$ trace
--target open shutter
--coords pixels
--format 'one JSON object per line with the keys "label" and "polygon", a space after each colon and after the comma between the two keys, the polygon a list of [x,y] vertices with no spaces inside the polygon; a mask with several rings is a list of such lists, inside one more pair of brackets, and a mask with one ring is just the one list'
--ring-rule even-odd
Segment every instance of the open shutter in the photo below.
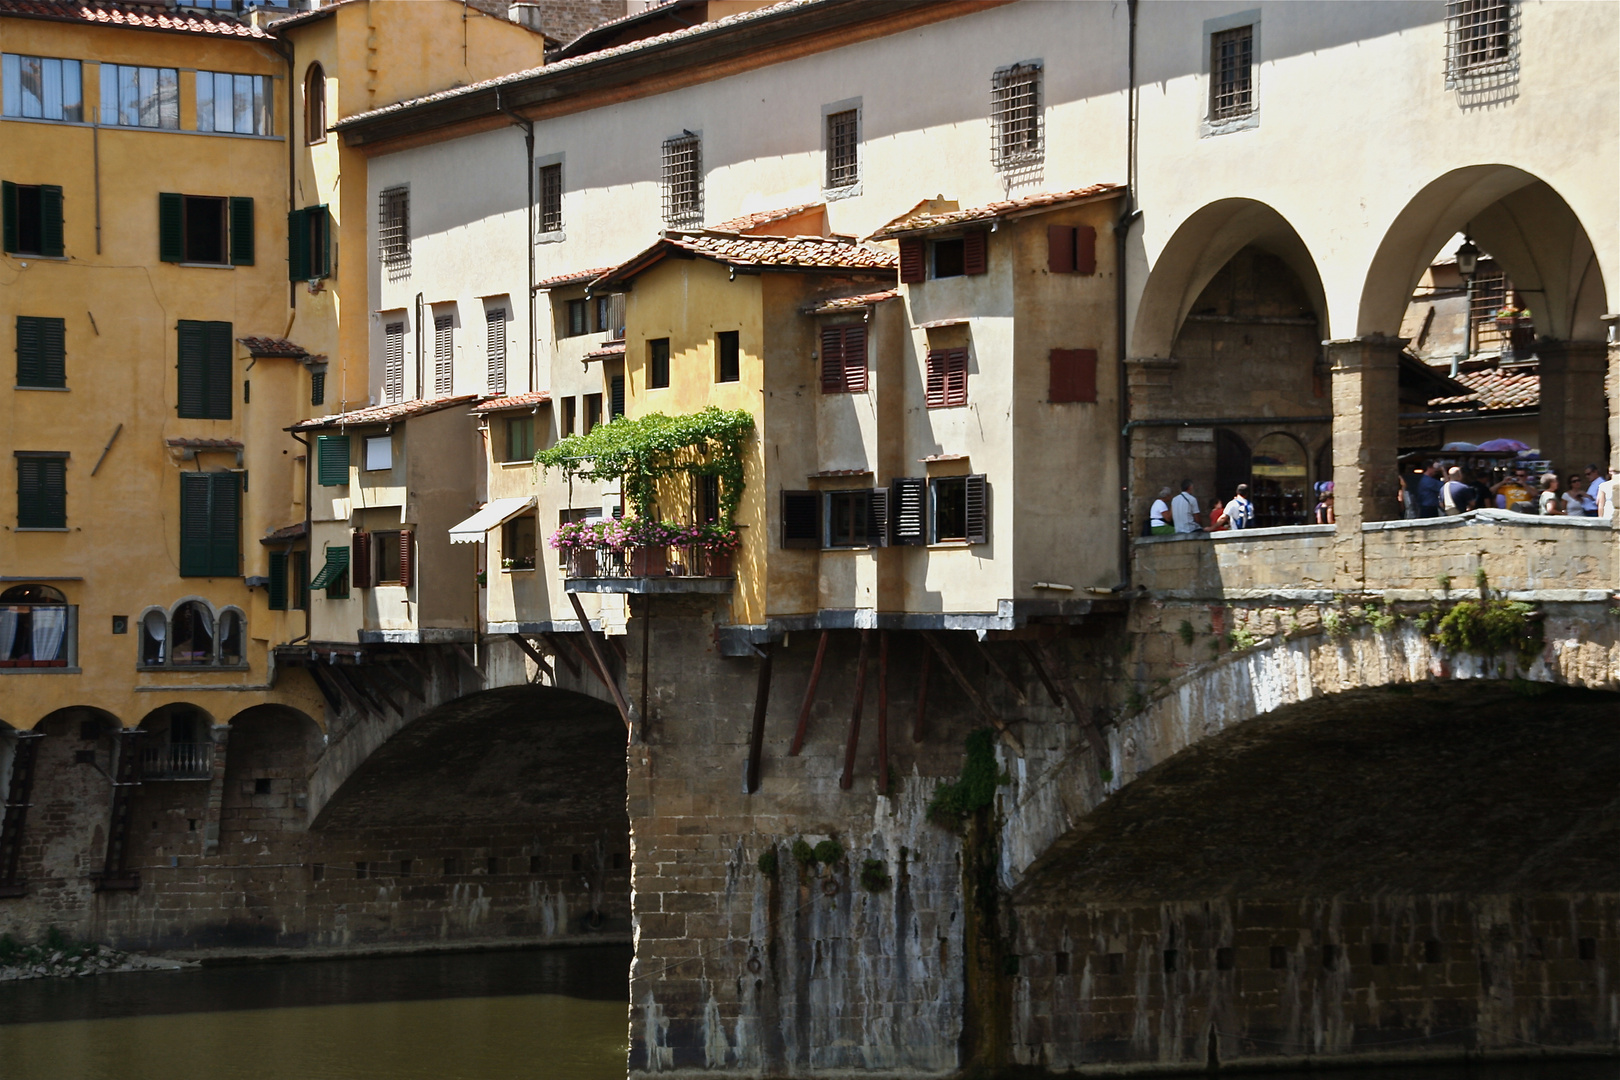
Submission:
{"label": "open shutter", "polygon": [[988,492],[986,475],[974,474],[966,477],[965,515],[966,519],[966,539],[969,544],[982,544],[988,542]]}
{"label": "open shutter", "polygon": [[820,497],[817,492],[782,490],[781,495],[782,537],[782,547],[786,549],[820,549]]}
{"label": "open shutter", "polygon": [[207,418],[207,323],[191,320],[180,320],[177,325],[178,351],[178,384],[177,411],[180,418]]}
{"label": "open shutter", "polygon": [[401,530],[398,534],[400,548],[399,555],[399,562],[400,584],[407,588],[411,587],[413,578],[413,550],[414,530]]}
{"label": "open shutter", "polygon": [[233,403],[232,384],[232,359],[233,347],[231,322],[206,322],[206,416],[215,419],[231,419]]}
{"label": "open shutter", "polygon": [[349,483],[350,448],[348,436],[324,435],[316,437],[317,481],[322,486],[341,486]]}
{"label": "open shutter", "polygon": [[1048,268],[1050,273],[1073,273],[1075,269],[1075,243],[1076,229],[1071,226],[1054,225],[1048,227]]}
{"label": "open shutter", "polygon": [[925,242],[919,239],[903,239],[899,242],[900,256],[900,283],[917,283],[925,280]]}
{"label": "open shutter", "polygon": [[177,193],[159,193],[159,226],[160,260],[166,262],[182,262],[184,257],[183,196]]}
{"label": "open shutter", "polygon": [[923,545],[926,541],[924,514],[926,494],[926,480],[922,478],[898,478],[893,481],[891,499],[894,542],[898,545]]}
{"label": "open shutter", "polygon": [[843,379],[844,366],[843,355],[843,338],[842,327],[824,325],[821,336],[821,388],[823,393],[838,393],[844,390]]}
{"label": "open shutter", "polygon": [[17,366],[16,381],[19,386],[42,386],[42,350],[40,338],[41,324],[44,320],[19,315],[16,320],[16,338]]}
{"label": "open shutter", "polygon": [[269,610],[286,610],[288,597],[288,555],[284,552],[270,552],[268,559],[269,565],[268,604]]}
{"label": "open shutter", "polygon": [[288,265],[289,279],[293,281],[301,281],[310,279],[309,230],[307,220],[307,210],[300,209],[289,212],[287,224],[288,246]]}
{"label": "open shutter", "polygon": [[230,221],[230,264],[238,266],[253,265],[255,260],[254,201],[249,197],[233,197],[229,199]]}
{"label": "open shutter", "polygon": [[212,483],[210,473],[184,472],[180,476],[181,489],[180,536],[180,575],[184,577],[209,576],[210,564],[209,506]]}
{"label": "open shutter", "polygon": [[968,402],[967,381],[968,377],[967,350],[963,348],[946,350],[946,361],[944,367],[944,404],[948,406],[964,405]]}
{"label": "open shutter", "polygon": [[869,545],[876,547],[887,547],[889,542],[889,488],[871,489],[868,505],[868,516],[866,538]]}
{"label": "open shutter", "polygon": [[1073,402],[1097,402],[1097,351],[1090,349],[1054,349],[1050,351],[1049,401],[1056,403]]}
{"label": "open shutter", "polygon": [[843,328],[842,358],[843,366],[842,378],[846,391],[857,393],[867,392],[867,340],[866,327],[862,325],[851,325]]}
{"label": "open shutter", "polygon": [[39,328],[40,368],[40,381],[34,385],[56,387],[65,387],[65,320],[58,318],[42,318],[34,320]]}
{"label": "open shutter", "polygon": [[1079,226],[1076,230],[1075,253],[1075,273],[1090,275],[1096,273],[1096,229],[1090,226]]}
{"label": "open shutter", "polygon": [[219,577],[234,577],[240,574],[240,475],[235,473],[203,474],[211,480],[209,515],[209,575]]}
{"label": "open shutter", "polygon": [[41,256],[62,257],[65,252],[63,229],[63,188],[55,185],[41,185],[39,189],[40,206]]}
{"label": "open shutter", "polygon": [[964,274],[969,275],[979,275],[987,272],[987,243],[988,233],[983,230],[971,230],[964,235]]}
{"label": "open shutter", "polygon": [[368,588],[372,586],[371,574],[372,568],[371,549],[370,545],[371,535],[363,530],[354,530],[352,534],[351,553],[351,585],[357,588]]}
{"label": "open shutter", "polygon": [[945,406],[945,374],[948,350],[930,350],[926,357],[925,404],[926,408],[938,408]]}
{"label": "open shutter", "polygon": [[611,414],[610,419],[625,415],[625,377],[621,375],[616,375],[611,378]]}
{"label": "open shutter", "polygon": [[325,205],[305,208],[308,250],[308,277],[313,278],[324,278],[331,275],[331,263],[329,213]]}
{"label": "open shutter", "polygon": [[15,184],[9,181],[0,182],[0,217],[3,217],[3,247],[6,252],[15,252],[19,244],[17,214],[17,189]]}

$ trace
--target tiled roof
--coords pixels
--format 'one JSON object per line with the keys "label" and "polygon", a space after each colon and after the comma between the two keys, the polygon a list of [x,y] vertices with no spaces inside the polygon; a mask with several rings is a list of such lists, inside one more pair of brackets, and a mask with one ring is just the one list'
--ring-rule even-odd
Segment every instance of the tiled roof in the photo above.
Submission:
{"label": "tiled roof", "polygon": [[307,419],[291,426],[288,430],[302,430],[390,423],[476,401],[478,395],[468,395],[425,400],[420,399],[354,410],[345,413]]}
{"label": "tiled roof", "polygon": [[308,534],[305,522],[300,521],[269,532],[259,539],[262,545],[301,539]]}
{"label": "tiled roof", "polygon": [[1487,411],[1538,408],[1540,398],[1539,374],[1506,373],[1498,369],[1486,369],[1477,371],[1461,373],[1454,377],[1455,381],[1467,387],[1473,392],[1468,396],[1437,398],[1429,402],[1431,407],[1446,409],[1477,409]]}
{"label": "tiled roof", "polygon": [[222,450],[241,450],[244,444],[240,440],[234,439],[180,438],[171,438],[166,440],[168,446],[178,448],[197,450],[217,449]]}
{"label": "tiled roof", "polygon": [[657,262],[672,248],[739,268],[758,269],[850,270],[895,274],[899,258],[892,252],[839,238],[746,236],[730,233],[670,231],[664,234],[655,245],[598,279],[597,284],[627,280]]}
{"label": "tiled roof", "polygon": [[908,234],[978,222],[984,222],[1113,195],[1124,190],[1122,185],[1113,183],[1100,183],[1068,191],[1038,194],[1018,199],[999,201],[977,207],[933,214],[921,213],[887,225],[868,239],[889,239]]}
{"label": "tiled roof", "polygon": [[869,475],[873,475],[873,470],[869,468],[851,468],[847,469],[831,469],[818,471],[807,475],[808,479],[842,478]]}
{"label": "tiled roof", "polygon": [[711,227],[715,231],[745,233],[773,222],[792,218],[813,210],[825,209],[825,203],[809,203],[780,209],[758,212],[731,219]]}
{"label": "tiled roof", "polygon": [[694,6],[696,0],[655,0],[652,4],[640,10],[594,25],[566,43],[561,52],[563,56],[572,55],[576,47],[589,44],[592,38],[611,37],[616,31],[636,22],[654,21],[661,17],[669,16]]}
{"label": "tiled roof", "polygon": [[526,393],[489,399],[476,406],[471,412],[480,415],[500,411],[534,407],[550,401],[550,394],[546,391],[532,391]]}
{"label": "tiled roof", "polygon": [[896,288],[881,291],[851,296],[820,300],[802,309],[807,314],[828,314],[860,308],[898,298],[900,293]]}
{"label": "tiled roof", "polygon": [[601,348],[585,353],[585,360],[604,360],[622,356],[626,353],[625,342],[619,341],[605,344]]}
{"label": "tiled roof", "polygon": [[141,29],[194,33],[216,36],[268,40],[273,36],[255,26],[229,18],[178,12],[161,1],[123,0],[119,2],[104,0],[0,0],[0,16],[10,15]]}
{"label": "tiled roof", "polygon": [[240,337],[237,341],[247,348],[251,356],[258,358],[302,358],[308,355],[306,350],[285,338],[262,337]]}
{"label": "tiled roof", "polygon": [[536,289],[575,284],[593,280],[612,270],[612,266],[579,271],[574,271],[545,278],[536,282]]}

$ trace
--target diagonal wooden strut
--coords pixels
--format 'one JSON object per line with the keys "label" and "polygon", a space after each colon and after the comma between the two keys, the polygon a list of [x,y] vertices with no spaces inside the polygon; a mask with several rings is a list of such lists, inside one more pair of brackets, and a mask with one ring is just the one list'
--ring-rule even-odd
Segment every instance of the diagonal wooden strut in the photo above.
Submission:
{"label": "diagonal wooden strut", "polygon": [[888,669],[889,635],[888,630],[881,630],[879,634],[878,728],[879,793],[887,797],[889,790],[888,706]]}
{"label": "diagonal wooden strut", "polygon": [[745,783],[745,794],[752,794],[758,790],[761,777],[761,759],[774,653],[773,643],[767,642],[761,646],[764,656],[759,672]]}
{"label": "diagonal wooden strut", "polygon": [[1022,742],[1009,728],[1006,722],[995,713],[979,691],[965,675],[933,631],[923,630],[922,635],[924,640],[933,650],[941,662],[983,719],[994,727],[1008,746],[1021,757],[1024,752]]}
{"label": "diagonal wooden strut", "polygon": [[829,631],[823,630],[820,636],[809,680],[799,714],[793,741],[789,752],[790,756],[797,756],[802,748],[806,736],[808,721],[815,698],[821,674],[829,637]]}
{"label": "diagonal wooden strut", "polygon": [[616,681],[611,676],[603,654],[603,647],[598,641],[599,633],[590,623],[576,593],[568,592],[567,594],[579,620],[591,655],[595,662],[599,675],[607,686],[629,734],[632,729],[632,721],[629,707]]}
{"label": "diagonal wooden strut", "polygon": [[871,631],[863,629],[860,633],[860,647],[858,659],[853,705],[843,771],[840,781],[840,788],[847,790],[851,787],[860,731]]}

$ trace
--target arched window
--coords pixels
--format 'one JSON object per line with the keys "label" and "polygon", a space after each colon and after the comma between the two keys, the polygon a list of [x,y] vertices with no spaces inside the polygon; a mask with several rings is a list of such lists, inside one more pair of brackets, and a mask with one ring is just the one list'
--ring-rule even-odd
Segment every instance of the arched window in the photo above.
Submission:
{"label": "arched window", "polygon": [[1255,527],[1294,525],[1307,523],[1313,502],[1307,499],[1309,484],[1306,452],[1299,441],[1286,433],[1276,432],[1265,436],[1255,444],[1251,457],[1251,498],[1255,506]]}
{"label": "arched window", "polygon": [[214,658],[214,628],[212,616],[205,605],[197,601],[187,601],[177,607],[170,621],[170,663],[176,666],[211,664]]}
{"label": "arched window", "polygon": [[163,666],[167,661],[167,620],[163,611],[154,609],[146,612],[141,621],[140,628],[141,642],[140,663],[144,666]]}
{"label": "arched window", "polygon": [[326,142],[327,137],[326,104],[326,91],[324,71],[320,63],[314,63],[308,68],[305,84],[305,127],[306,143],[312,145]]}
{"label": "arched window", "polygon": [[65,667],[69,661],[68,638],[70,609],[62,592],[48,585],[30,583],[11,587],[0,593],[0,667]]}
{"label": "arched window", "polygon": [[218,652],[218,662],[222,665],[239,665],[244,662],[243,641],[244,620],[242,613],[235,609],[225,609],[220,616],[218,626],[219,647]]}

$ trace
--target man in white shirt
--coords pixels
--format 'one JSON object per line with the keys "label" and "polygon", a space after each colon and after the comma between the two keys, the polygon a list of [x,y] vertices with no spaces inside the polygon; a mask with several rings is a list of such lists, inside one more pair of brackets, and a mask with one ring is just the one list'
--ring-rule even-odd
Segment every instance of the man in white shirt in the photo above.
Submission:
{"label": "man in white shirt", "polygon": [[1610,518],[1614,517],[1615,479],[1601,479],[1596,494],[1597,509],[1596,516],[1600,518]]}
{"label": "man in white shirt", "polygon": [[1184,478],[1181,483],[1181,492],[1172,500],[1171,509],[1175,532],[1179,534],[1188,534],[1203,531],[1203,526],[1198,520],[1200,509],[1198,502],[1191,492],[1192,481]]}

